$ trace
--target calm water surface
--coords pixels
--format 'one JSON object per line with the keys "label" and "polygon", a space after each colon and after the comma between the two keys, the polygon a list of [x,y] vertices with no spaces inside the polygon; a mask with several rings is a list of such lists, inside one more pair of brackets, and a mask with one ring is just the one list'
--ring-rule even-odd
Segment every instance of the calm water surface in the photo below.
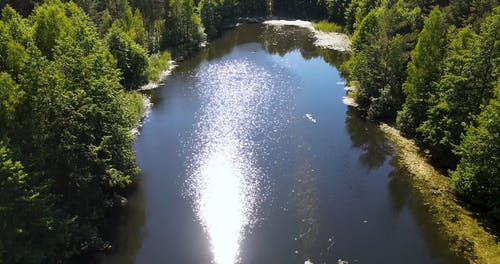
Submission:
{"label": "calm water surface", "polygon": [[103,259],[103,263],[214,263],[221,264],[244,263],[303,263],[307,260],[317,263],[336,263],[340,259],[353,263],[453,263],[443,246],[437,242],[422,210],[414,200],[403,176],[393,165],[393,149],[374,125],[363,121],[355,110],[342,104],[344,82],[335,67],[346,59],[346,54],[322,50],[311,45],[314,40],[307,30],[293,27],[277,27],[255,24],[241,26],[229,32],[177,68],[165,86],[153,92],[154,107],[135,145],[138,162],[142,172],[139,190],[130,198],[130,207],[118,229],[118,242],[113,254]]}

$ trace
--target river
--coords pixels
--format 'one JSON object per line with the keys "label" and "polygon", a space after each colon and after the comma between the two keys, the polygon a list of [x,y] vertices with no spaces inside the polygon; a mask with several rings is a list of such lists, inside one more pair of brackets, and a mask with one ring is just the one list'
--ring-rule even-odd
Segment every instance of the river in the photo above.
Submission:
{"label": "river", "polygon": [[112,254],[103,258],[102,263],[213,263],[222,264],[245,263],[336,263],[341,260],[351,263],[454,263],[443,244],[438,241],[431,224],[427,223],[425,212],[412,195],[404,175],[393,163],[394,149],[374,124],[364,121],[354,109],[342,103],[345,84],[336,67],[348,58],[346,53],[323,50],[313,45],[315,37],[306,29],[297,27],[250,24],[236,27],[178,66],[163,86],[151,92],[154,106],[134,146],[141,172],[138,190],[130,197],[129,207],[117,227],[117,241]]}

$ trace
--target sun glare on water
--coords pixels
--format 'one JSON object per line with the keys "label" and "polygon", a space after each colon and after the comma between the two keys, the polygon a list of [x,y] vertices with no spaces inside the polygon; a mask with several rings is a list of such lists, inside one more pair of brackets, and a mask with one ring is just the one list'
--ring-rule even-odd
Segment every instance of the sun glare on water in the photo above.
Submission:
{"label": "sun glare on water", "polygon": [[231,264],[239,262],[240,246],[244,234],[255,222],[255,216],[258,205],[262,198],[262,172],[256,164],[255,155],[255,143],[252,137],[253,133],[259,129],[262,116],[269,104],[270,96],[266,93],[271,90],[269,82],[271,78],[267,72],[256,65],[245,60],[238,60],[207,65],[207,70],[201,71],[199,78],[199,90],[202,106],[197,118],[198,120],[193,138],[190,163],[188,167],[188,192],[193,201],[195,212],[209,239],[214,262],[218,264]]}

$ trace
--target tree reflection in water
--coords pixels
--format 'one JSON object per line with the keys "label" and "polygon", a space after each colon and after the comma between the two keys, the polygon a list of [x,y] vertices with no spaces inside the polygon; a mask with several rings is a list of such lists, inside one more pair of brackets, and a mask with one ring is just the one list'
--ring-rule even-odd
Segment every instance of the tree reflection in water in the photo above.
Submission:
{"label": "tree reflection in water", "polygon": [[346,126],[352,143],[352,147],[361,149],[363,152],[359,157],[359,163],[369,170],[373,170],[382,166],[393,150],[392,146],[386,140],[382,132],[377,129],[377,125],[360,117],[360,113],[355,108],[349,107],[346,114]]}

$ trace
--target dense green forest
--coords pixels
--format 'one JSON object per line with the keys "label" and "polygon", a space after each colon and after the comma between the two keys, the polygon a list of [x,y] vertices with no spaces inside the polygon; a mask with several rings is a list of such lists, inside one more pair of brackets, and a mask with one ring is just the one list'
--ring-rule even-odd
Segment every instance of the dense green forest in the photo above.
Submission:
{"label": "dense green forest", "polygon": [[109,245],[105,230],[111,215],[126,203],[126,196],[138,172],[133,151],[131,130],[137,123],[143,111],[142,97],[134,90],[152,80],[157,80],[161,70],[167,67],[170,55],[166,50],[181,54],[200,46],[204,41],[219,36],[223,30],[232,27],[240,17],[263,17],[272,16],[330,21],[337,24],[352,37],[352,57],[342,68],[351,84],[358,89],[353,95],[367,119],[395,124],[405,136],[416,139],[437,167],[448,172],[454,183],[456,194],[475,209],[493,219],[500,220],[500,18],[499,0],[377,0],[100,0],[25,0],[1,0],[0,5],[0,247],[0,263],[49,263],[72,262],[79,256],[102,250]]}
{"label": "dense green forest", "polygon": [[[400,1],[352,1],[346,12],[345,30],[352,35],[353,52],[350,61],[343,67],[348,73],[351,84],[358,88],[353,95],[368,119],[393,123],[405,136],[415,139],[422,149],[426,150],[433,164],[444,172],[448,172],[454,183],[456,194],[475,209],[498,221],[500,217],[500,137],[498,97],[500,92],[500,9],[498,0],[456,1]],[[353,19],[349,18],[354,5],[358,6]]]}

